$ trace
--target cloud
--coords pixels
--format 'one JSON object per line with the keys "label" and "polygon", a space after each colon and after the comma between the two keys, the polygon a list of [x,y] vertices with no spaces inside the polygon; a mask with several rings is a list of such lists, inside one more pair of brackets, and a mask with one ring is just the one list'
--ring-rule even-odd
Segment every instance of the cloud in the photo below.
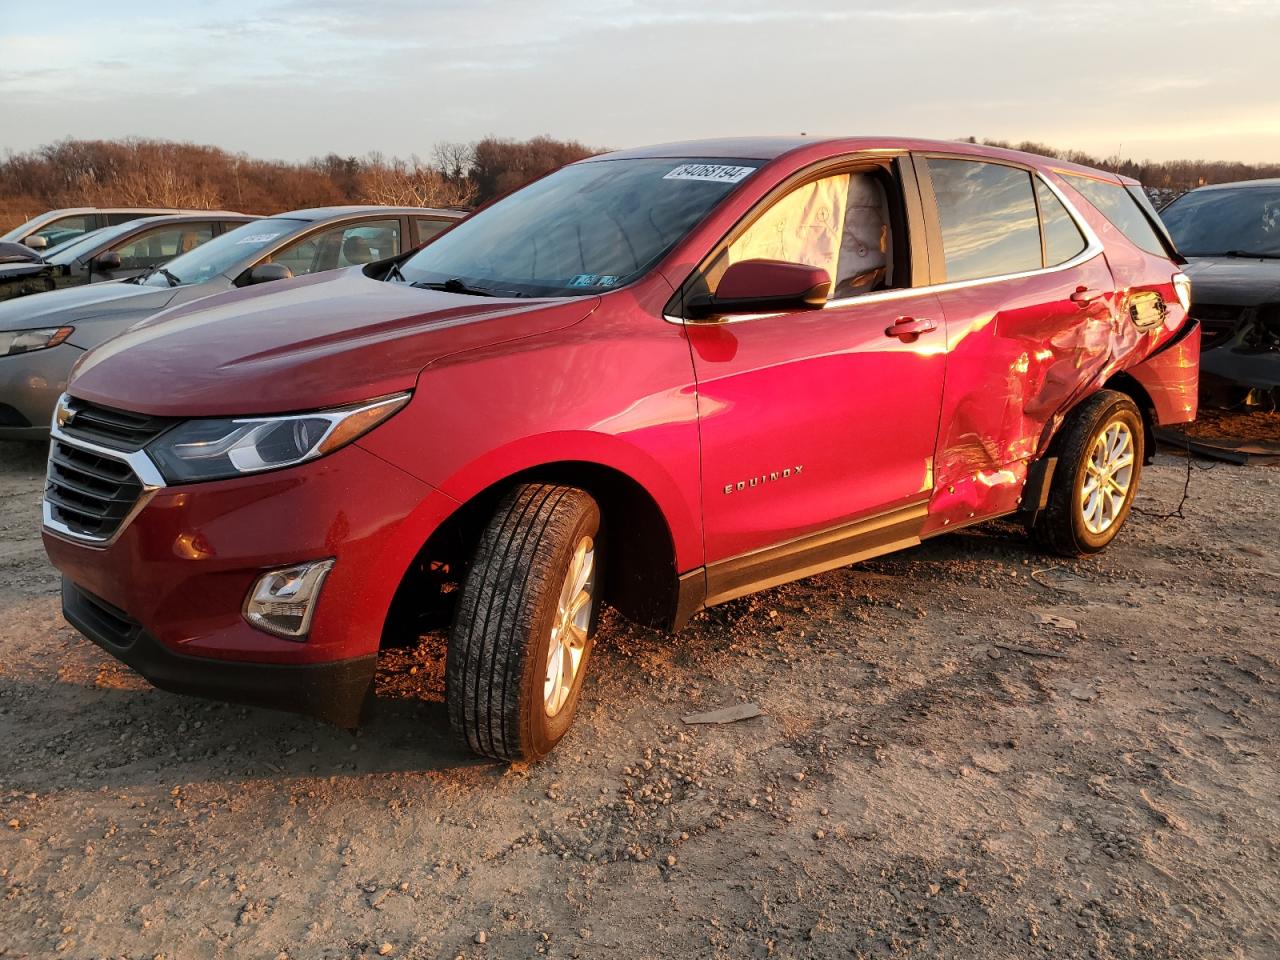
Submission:
{"label": "cloud", "polygon": [[[1242,0],[1210,5],[1184,0],[1145,4],[1140,15],[1119,0],[1082,0],[1067,7],[978,0],[877,0],[857,5],[831,0],[750,0],[717,7],[665,0],[389,0],[367,5],[343,0],[230,0],[156,7],[122,0],[108,12],[81,2],[58,18],[56,31],[32,13],[0,18],[0,147],[20,149],[63,136],[143,135],[198,140],[262,155],[295,158],[326,152],[426,153],[435,141],[543,133],[613,146],[726,134],[819,132],[1002,136],[1110,153],[1122,138],[1127,151],[1165,157],[1193,148],[1204,154],[1259,159],[1275,148],[1262,120],[1280,115],[1280,100],[1270,76],[1280,4]],[[1251,118],[1260,118],[1257,147],[1247,137]]]}

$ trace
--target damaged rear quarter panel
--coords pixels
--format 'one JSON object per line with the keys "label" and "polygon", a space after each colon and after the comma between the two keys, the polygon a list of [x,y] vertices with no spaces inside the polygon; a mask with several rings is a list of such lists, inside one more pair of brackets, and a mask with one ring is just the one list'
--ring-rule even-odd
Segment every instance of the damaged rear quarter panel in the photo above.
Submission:
{"label": "damaged rear quarter panel", "polygon": [[[1151,394],[1160,424],[1194,418],[1198,363],[1185,344],[1144,366],[1146,359],[1177,336],[1187,318],[1176,297],[1171,277],[1179,270],[1169,259],[1138,249],[1063,178],[1048,174],[1094,231],[1105,251],[1074,267],[1048,271],[1021,278],[954,289],[940,295],[947,326],[949,359],[936,458],[936,484],[925,533],[1017,510],[1030,463],[1045,452],[1068,411],[1122,370],[1131,373]],[[1069,298],[1080,287],[1105,294],[1084,306]],[[1198,344],[1198,330],[1186,338]]]}
{"label": "damaged rear quarter panel", "polygon": [[1160,350],[1126,371],[1140,383],[1151,399],[1156,423],[1163,426],[1193,421],[1198,413],[1198,390],[1201,343],[1201,327],[1196,321],[1190,320],[1181,331]]}

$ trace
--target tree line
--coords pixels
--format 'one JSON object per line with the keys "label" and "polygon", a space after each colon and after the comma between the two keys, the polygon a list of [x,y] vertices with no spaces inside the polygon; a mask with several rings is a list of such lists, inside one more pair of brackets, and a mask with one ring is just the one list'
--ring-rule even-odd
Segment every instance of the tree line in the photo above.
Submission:
{"label": "tree line", "polygon": [[[261,160],[213,146],[148,139],[94,140],[66,139],[23,152],[7,152],[0,164],[0,231],[51,208],[78,206],[146,206],[226,209],[262,214],[313,206],[359,203],[466,208],[486,202],[564,164],[600,152],[583,144],[544,136],[522,141],[491,137],[469,143],[439,142],[428,157],[391,158],[375,152],[361,157],[332,154],[302,162]],[[982,140],[986,144],[1017,149],[1112,170],[1138,179],[1148,187],[1178,194],[1201,184],[1280,176],[1280,165],[1196,160],[1153,162],[1117,157],[1097,157],[1074,150],[1059,150],[1041,143]]]}
{"label": "tree line", "polygon": [[1023,151],[1107,170],[1136,179],[1148,188],[1178,194],[1203,185],[1255,179],[1280,177],[1280,163],[1249,164],[1237,161],[1208,161],[1204,160],[1140,161],[1118,156],[1100,157],[1074,150],[1061,150],[1045,144],[1032,141],[1014,142],[967,137],[968,142]]}
{"label": "tree line", "polygon": [[580,143],[541,137],[520,141],[489,137],[472,143],[437,143],[429,157],[390,158],[375,152],[361,157],[332,154],[302,162],[260,160],[207,145],[136,138],[117,140],[63,140],[23,152],[8,152],[0,162],[0,232],[48,209],[79,206],[143,206],[233,210],[262,215],[306,207],[358,203],[442,207],[468,207],[481,204],[564,164],[599,152]]}

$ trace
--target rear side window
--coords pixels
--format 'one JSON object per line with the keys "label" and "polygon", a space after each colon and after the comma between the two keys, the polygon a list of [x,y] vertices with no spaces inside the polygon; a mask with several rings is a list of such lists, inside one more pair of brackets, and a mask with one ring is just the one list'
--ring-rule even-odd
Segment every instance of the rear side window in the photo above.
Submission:
{"label": "rear side window", "polygon": [[435,237],[455,221],[449,220],[419,218],[415,220],[420,245]]}
{"label": "rear side window", "polygon": [[1035,187],[1043,226],[1045,253],[1045,266],[1050,267],[1064,263],[1081,253],[1086,248],[1086,241],[1079,228],[1061,201],[1043,181],[1036,179]]}
{"label": "rear side window", "polygon": [[1145,214],[1125,187],[1118,183],[1110,183],[1072,174],[1066,174],[1069,183],[1079,192],[1133,243],[1147,252],[1162,256],[1168,255],[1168,251]]}
{"label": "rear side window", "polygon": [[972,160],[930,158],[928,163],[940,221],[947,282],[1000,276],[1039,269],[1042,265],[1041,239],[1031,175],[1028,171],[1005,165]]}

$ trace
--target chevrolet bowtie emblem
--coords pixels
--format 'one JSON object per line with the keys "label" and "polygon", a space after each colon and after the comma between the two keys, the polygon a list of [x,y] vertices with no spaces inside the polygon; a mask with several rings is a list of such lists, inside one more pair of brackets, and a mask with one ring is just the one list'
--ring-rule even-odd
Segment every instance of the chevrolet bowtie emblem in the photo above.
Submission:
{"label": "chevrolet bowtie emblem", "polygon": [[64,427],[74,419],[76,415],[76,411],[68,406],[65,397],[59,400],[56,412],[56,422],[59,427]]}

